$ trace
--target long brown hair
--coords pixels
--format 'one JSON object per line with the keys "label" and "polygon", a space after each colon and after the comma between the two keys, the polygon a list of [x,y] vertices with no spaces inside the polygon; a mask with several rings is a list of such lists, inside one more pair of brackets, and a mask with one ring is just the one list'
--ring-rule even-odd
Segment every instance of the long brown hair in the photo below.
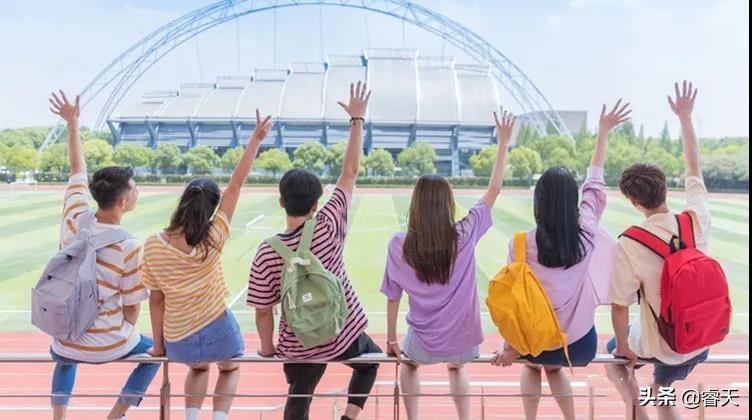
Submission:
{"label": "long brown hair", "polygon": [[220,189],[214,181],[204,178],[200,178],[192,181],[187,185],[179,201],[178,206],[172,215],[169,226],[165,231],[169,233],[179,233],[183,235],[188,245],[194,247],[198,247],[203,253],[203,259],[207,258],[210,250],[217,247],[210,235],[213,216],[221,197]]}
{"label": "long brown hair", "polygon": [[416,272],[419,280],[424,283],[431,284],[448,284],[456,256],[458,239],[454,221],[455,205],[451,188],[449,182],[443,177],[436,175],[426,175],[419,179],[413,193],[410,207],[407,233],[403,247],[403,258]]}

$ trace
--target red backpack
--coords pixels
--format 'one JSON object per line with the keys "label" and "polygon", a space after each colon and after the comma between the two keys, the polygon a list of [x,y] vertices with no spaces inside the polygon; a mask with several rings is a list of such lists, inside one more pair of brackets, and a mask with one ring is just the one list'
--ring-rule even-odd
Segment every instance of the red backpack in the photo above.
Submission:
{"label": "red backpack", "polygon": [[668,244],[655,235],[642,228],[634,226],[629,228],[621,235],[629,238],[643,245],[665,260],[660,285],[661,308],[659,317],[650,304],[646,302],[655,319],[660,333],[671,349],[677,353],[684,354],[721,342],[729,332],[730,328],[731,307],[726,277],[719,263],[696,248],[692,219],[688,212],[676,216],[679,228],[679,236],[674,236]]}

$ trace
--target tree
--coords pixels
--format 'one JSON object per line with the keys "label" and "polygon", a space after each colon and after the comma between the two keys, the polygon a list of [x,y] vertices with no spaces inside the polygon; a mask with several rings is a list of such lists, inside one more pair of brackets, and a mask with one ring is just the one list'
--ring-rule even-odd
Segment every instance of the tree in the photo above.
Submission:
{"label": "tree", "polygon": [[543,165],[541,157],[536,151],[524,146],[520,146],[512,149],[509,154],[508,161],[511,168],[511,174],[513,178],[530,180],[534,174],[540,173],[543,169]]}
{"label": "tree", "polygon": [[37,151],[32,147],[19,144],[18,145],[11,147],[6,158],[6,165],[9,170],[15,174],[23,173],[35,169],[37,162]]}
{"label": "tree", "polygon": [[540,137],[534,127],[530,124],[522,124],[515,143],[516,146],[528,146],[540,138]]}
{"label": "tree", "polygon": [[186,165],[190,166],[192,174],[201,175],[205,175],[211,173],[212,169],[218,167],[220,163],[220,159],[209,146],[197,146],[185,153],[183,159]]}
{"label": "tree", "polygon": [[398,163],[405,175],[412,176],[418,176],[435,173],[436,169],[434,164],[437,160],[436,152],[430,144],[421,142],[417,142],[409,147],[401,151],[397,157]]}
{"label": "tree", "polygon": [[321,143],[313,141],[304,144],[295,149],[293,165],[297,168],[305,169],[320,175],[326,167],[328,159],[328,154],[326,148]]}
{"label": "tree", "polygon": [[164,143],[158,145],[158,146],[151,156],[150,167],[151,165],[153,171],[159,170],[163,173],[172,173],[178,169],[183,162],[182,159],[180,149],[175,144]]}
{"label": "tree", "polygon": [[572,170],[576,170],[577,162],[573,153],[569,150],[562,147],[556,146],[551,149],[548,153],[548,158],[544,163],[545,167],[553,167],[558,166],[566,168]]}
{"label": "tree", "polygon": [[384,149],[373,149],[365,160],[365,165],[370,171],[371,175],[378,176],[392,176],[394,173],[394,160],[391,153]]}
{"label": "tree", "polygon": [[121,144],[114,150],[113,159],[114,163],[121,166],[132,167],[134,168],[139,167],[144,167],[149,165],[152,152],[152,150],[144,146],[133,144]]}
{"label": "tree", "polygon": [[260,154],[256,161],[256,165],[260,168],[270,172],[276,177],[281,172],[285,172],[292,168],[292,164],[287,153],[279,149],[269,149]]}
{"label": "tree", "polygon": [[680,158],[675,156],[668,151],[662,148],[653,146],[655,147],[650,148],[644,156],[643,160],[659,167],[665,174],[668,180],[671,181],[672,179],[680,176],[682,171],[682,163]]}
{"label": "tree", "polygon": [[664,121],[664,125],[661,131],[659,139],[659,146],[663,148],[668,151],[673,151],[672,141],[669,130],[667,121]]}
{"label": "tree", "polygon": [[24,127],[26,128],[8,129],[0,130],[0,143],[2,143],[9,147],[12,147],[16,145],[24,145],[36,149],[40,147],[45,139],[47,134],[49,131],[49,127]]}
{"label": "tree", "polygon": [[[536,139],[526,146],[536,151],[540,156],[545,167],[549,167],[559,165],[563,163],[572,164],[565,158],[565,154],[574,159],[574,145],[571,139],[561,135],[555,134],[553,135],[548,135],[544,137]],[[561,149],[565,152],[560,151],[553,152],[557,149]]]}
{"label": "tree", "polygon": [[490,177],[492,170],[498,151],[498,146],[494,145],[483,148],[482,150],[469,158],[469,163],[474,175],[480,177]]}
{"label": "tree", "polygon": [[6,160],[10,149],[11,148],[3,143],[0,143],[0,167],[5,166],[6,164]]}
{"label": "tree", "polygon": [[231,173],[235,168],[242,157],[246,148],[240,146],[235,148],[226,150],[221,159],[220,167],[226,172]]}
{"label": "tree", "polygon": [[630,140],[634,140],[637,137],[633,123],[630,121],[625,121],[617,127],[613,132],[618,133],[626,137]]}
{"label": "tree", "polygon": [[95,171],[104,167],[113,165],[113,147],[104,140],[98,139],[92,139],[83,143],[84,155],[88,168]]}
{"label": "tree", "polygon": [[609,150],[606,159],[605,165],[606,179],[609,184],[615,184],[620,178],[624,170],[631,165],[641,160],[640,152],[636,146],[629,143],[625,138],[618,136],[613,136],[609,142]]}
{"label": "tree", "polygon": [[47,173],[53,173],[62,177],[64,173],[70,170],[70,165],[67,156],[67,149],[65,144],[61,143],[55,143],[45,149],[41,156],[39,164],[39,171]]}
{"label": "tree", "polygon": [[329,166],[330,175],[336,177],[341,174],[345,150],[348,143],[343,141],[334,144],[330,146],[327,152],[327,162]]}

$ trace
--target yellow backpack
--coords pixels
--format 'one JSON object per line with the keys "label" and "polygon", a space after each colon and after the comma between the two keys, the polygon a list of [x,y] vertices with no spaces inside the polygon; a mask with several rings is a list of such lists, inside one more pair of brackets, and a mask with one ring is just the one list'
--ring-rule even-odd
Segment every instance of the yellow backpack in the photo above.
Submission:
{"label": "yellow backpack", "polygon": [[486,301],[492,320],[505,340],[520,354],[536,357],[544,351],[563,348],[568,363],[571,368],[566,339],[566,334],[562,333],[555,313],[545,291],[539,281],[526,262],[526,232],[518,232],[514,238],[514,261],[501,269],[490,281]]}

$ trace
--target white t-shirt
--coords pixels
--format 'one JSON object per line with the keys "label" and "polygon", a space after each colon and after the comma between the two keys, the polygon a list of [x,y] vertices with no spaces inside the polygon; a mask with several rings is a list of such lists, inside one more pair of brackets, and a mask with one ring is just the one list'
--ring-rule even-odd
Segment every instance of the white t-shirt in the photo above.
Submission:
{"label": "white t-shirt", "polygon": [[[140,336],[132,325],[123,318],[123,306],[132,306],[148,298],[148,291],[140,283],[140,269],[143,253],[141,243],[135,237],[97,251],[97,280],[100,301],[99,316],[89,330],[75,341],[52,339],[52,350],[57,354],[66,358],[86,362],[98,363],[118,359],[129,353],[140,342]],[[94,211],[88,205],[88,183],[86,174],[80,173],[71,176],[66,190],[60,236],[60,248],[64,247],[75,235],[84,214]],[[110,229],[119,228],[118,225],[100,223],[95,219],[92,226],[92,234],[96,235]]]}
{"label": "white t-shirt", "polygon": [[[702,349],[686,354],[680,354],[673,351],[659,333],[656,322],[645,300],[657,311],[661,309],[660,292],[660,284],[664,260],[644,246],[626,237],[621,237],[618,242],[614,260],[611,285],[609,296],[613,303],[623,306],[628,306],[637,302],[637,292],[642,284],[644,293],[639,312],[630,322],[629,348],[642,358],[655,358],[664,363],[674,365],[683,363],[695,357],[706,349]],[[687,177],[685,181],[686,203],[684,210],[692,214],[697,249],[708,252],[708,240],[711,223],[707,191],[702,179],[698,177]],[[672,236],[678,235],[678,228],[675,213],[655,214],[646,219],[640,226],[668,243]]]}

